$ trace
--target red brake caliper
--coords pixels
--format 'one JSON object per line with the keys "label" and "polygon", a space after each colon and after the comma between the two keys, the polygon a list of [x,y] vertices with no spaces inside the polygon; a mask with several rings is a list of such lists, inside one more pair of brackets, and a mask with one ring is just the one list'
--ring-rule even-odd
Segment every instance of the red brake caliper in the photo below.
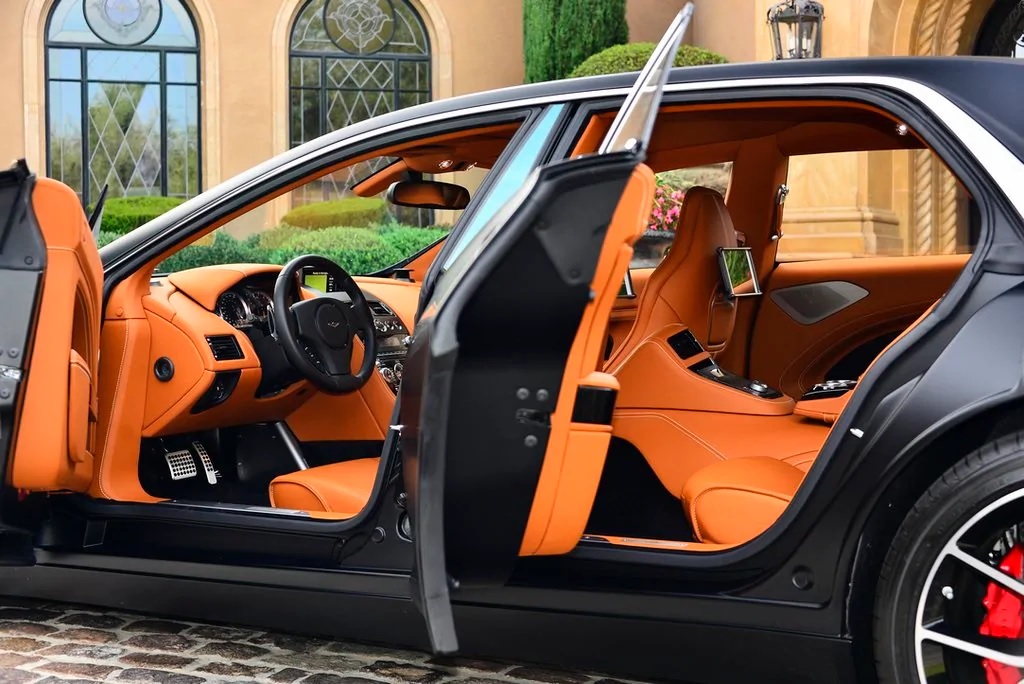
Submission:
{"label": "red brake caliper", "polygon": [[[983,603],[986,609],[986,615],[979,629],[981,635],[1014,639],[1024,637],[1024,599],[995,583],[989,583]],[[1016,668],[988,659],[983,659],[983,666],[985,670],[988,684],[1018,684],[1022,678],[1021,672]],[[1001,561],[999,566],[1002,571],[1018,579],[1024,578],[1024,547],[1016,544]]]}

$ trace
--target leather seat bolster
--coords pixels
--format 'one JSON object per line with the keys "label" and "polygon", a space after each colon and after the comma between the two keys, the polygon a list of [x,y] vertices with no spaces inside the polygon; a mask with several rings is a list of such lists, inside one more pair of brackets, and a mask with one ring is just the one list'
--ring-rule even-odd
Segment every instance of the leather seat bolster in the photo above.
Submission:
{"label": "leather seat bolster", "polygon": [[687,481],[682,492],[682,498],[697,537],[702,542],[733,544],[746,542],[762,533],[776,521],[788,505],[803,479],[804,472],[794,466],[771,457],[752,457],[721,461],[702,468]]}
{"label": "leather seat bolster", "polygon": [[270,483],[269,494],[273,507],[316,512],[334,513],[344,517],[355,517],[369,500],[377,474],[380,458],[365,458],[320,466],[279,476]]}

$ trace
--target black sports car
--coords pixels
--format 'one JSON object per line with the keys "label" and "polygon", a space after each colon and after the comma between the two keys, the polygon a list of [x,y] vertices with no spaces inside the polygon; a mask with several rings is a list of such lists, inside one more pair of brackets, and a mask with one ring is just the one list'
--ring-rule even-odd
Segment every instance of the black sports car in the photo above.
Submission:
{"label": "black sports car", "polygon": [[[4,459],[0,591],[470,654],[574,665],[634,676],[708,682],[1018,682],[1024,670],[1024,315],[1024,64],[991,58],[822,60],[668,69],[687,19],[683,12],[640,73],[526,86],[426,104],[368,120],[286,152],[103,246],[103,202],[86,214],[75,191],[18,163],[0,176],[0,451]],[[952,216],[959,248],[940,254],[786,260],[779,251],[801,236],[781,236],[788,175],[804,155],[842,155],[862,161],[886,154],[951,192],[925,191],[918,216]],[[870,222],[880,253],[899,222],[865,214],[855,203],[834,221]],[[849,197],[900,191],[876,179]]]}

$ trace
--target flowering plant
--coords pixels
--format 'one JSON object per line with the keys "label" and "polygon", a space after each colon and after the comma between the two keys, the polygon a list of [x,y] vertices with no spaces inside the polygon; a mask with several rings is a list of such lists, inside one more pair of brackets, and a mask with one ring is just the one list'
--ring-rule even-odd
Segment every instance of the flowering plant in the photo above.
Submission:
{"label": "flowering plant", "polygon": [[685,193],[684,189],[677,187],[661,177],[656,177],[656,191],[647,230],[660,233],[673,232],[680,215],[681,206]]}

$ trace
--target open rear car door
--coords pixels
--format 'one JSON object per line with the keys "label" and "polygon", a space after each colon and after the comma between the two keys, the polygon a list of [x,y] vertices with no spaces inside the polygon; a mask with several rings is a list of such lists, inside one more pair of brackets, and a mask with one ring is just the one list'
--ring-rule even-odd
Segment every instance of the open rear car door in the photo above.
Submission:
{"label": "open rear car door", "polygon": [[[4,518],[0,523],[0,564],[33,564],[33,540],[9,518],[11,498],[33,492],[86,492],[91,484],[98,412],[96,374],[98,365],[103,273],[93,230],[74,191],[56,180],[35,177],[22,160],[0,174],[0,346],[0,457],[4,474]],[[97,224],[103,207],[98,203],[92,219]]]}
{"label": "open rear car door", "polygon": [[618,387],[615,379],[599,371],[609,313],[627,270],[634,243],[644,230],[654,195],[654,176],[643,163],[665,81],[693,9],[689,3],[674,20],[625,100],[597,154],[549,164],[534,171],[529,180],[452,259],[427,296],[406,361],[400,398],[401,450],[415,545],[413,596],[425,617],[433,649],[442,654],[459,650],[451,599],[465,588],[504,585],[520,556],[568,553],[581,538],[610,441],[612,412]]}

